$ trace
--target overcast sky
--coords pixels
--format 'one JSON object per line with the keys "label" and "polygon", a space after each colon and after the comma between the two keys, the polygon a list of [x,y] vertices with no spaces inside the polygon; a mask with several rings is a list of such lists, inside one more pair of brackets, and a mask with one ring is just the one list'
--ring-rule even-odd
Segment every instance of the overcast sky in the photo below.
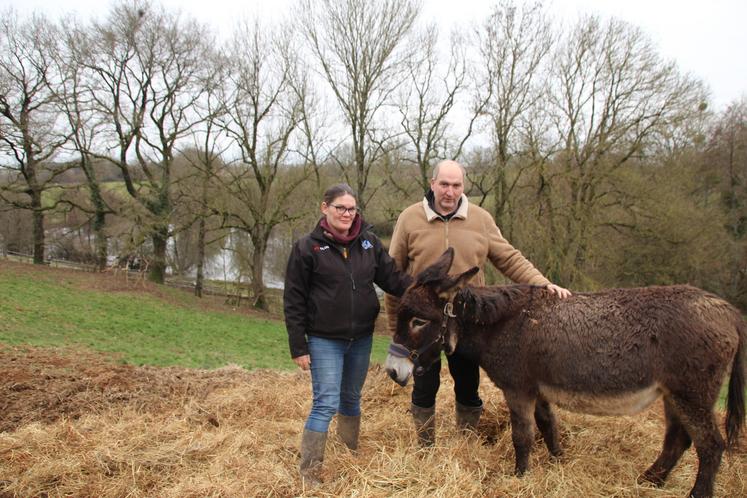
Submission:
{"label": "overcast sky", "polygon": [[[555,0],[548,4],[552,11],[565,21],[571,20],[581,13],[595,13],[605,16],[616,16],[641,27],[654,41],[664,57],[675,59],[682,70],[700,78],[711,87],[715,107],[719,109],[738,98],[747,96],[747,0]],[[161,0],[162,4],[174,9],[179,8],[222,31],[230,31],[235,20],[247,15],[258,13],[264,16],[279,16],[286,13],[293,0]],[[494,2],[490,0],[423,0],[424,18],[438,20],[444,30],[484,18]],[[12,6],[22,14],[36,9],[53,18],[65,13],[75,12],[81,16],[91,15],[100,16],[106,12],[110,2],[102,0],[0,0],[1,7]]]}

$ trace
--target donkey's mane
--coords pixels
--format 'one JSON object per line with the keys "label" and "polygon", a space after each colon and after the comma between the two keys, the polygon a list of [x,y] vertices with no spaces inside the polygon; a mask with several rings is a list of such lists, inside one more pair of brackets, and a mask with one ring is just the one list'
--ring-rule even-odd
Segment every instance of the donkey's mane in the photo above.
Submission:
{"label": "donkey's mane", "polygon": [[457,315],[463,322],[481,325],[493,324],[515,315],[529,302],[530,294],[538,287],[529,285],[509,285],[507,286],[500,286],[482,287],[468,286],[458,292],[454,301]]}

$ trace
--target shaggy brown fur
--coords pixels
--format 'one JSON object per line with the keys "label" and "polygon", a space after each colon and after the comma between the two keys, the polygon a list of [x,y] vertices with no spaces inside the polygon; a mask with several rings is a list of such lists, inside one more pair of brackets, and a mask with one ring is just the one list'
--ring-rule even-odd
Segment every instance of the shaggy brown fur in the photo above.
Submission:
{"label": "shaggy brown fur", "polygon": [[[661,454],[640,479],[661,485],[684,452],[693,442],[699,459],[699,469],[691,496],[710,496],[725,445],[713,412],[724,377],[732,364],[726,420],[727,444],[735,443],[745,419],[744,383],[745,327],[740,311],[716,296],[691,286],[669,286],[629,289],[617,289],[596,293],[580,293],[562,301],[543,288],[523,285],[477,288],[463,285],[476,269],[452,278],[447,275],[454,253],[449,249],[434,266],[425,270],[402,298],[394,341],[413,351],[441,336],[438,342],[448,354],[457,343],[462,353],[473,355],[497,387],[502,389],[510,409],[517,475],[526,472],[535,422],[553,456],[561,453],[556,422],[550,403],[578,412],[605,415],[638,413],[663,395],[667,427]],[[403,383],[402,359],[390,358],[387,365],[393,379]],[[418,360],[422,366],[433,362],[441,350],[435,347],[421,353]],[[453,318],[443,312],[446,302],[453,302]]]}

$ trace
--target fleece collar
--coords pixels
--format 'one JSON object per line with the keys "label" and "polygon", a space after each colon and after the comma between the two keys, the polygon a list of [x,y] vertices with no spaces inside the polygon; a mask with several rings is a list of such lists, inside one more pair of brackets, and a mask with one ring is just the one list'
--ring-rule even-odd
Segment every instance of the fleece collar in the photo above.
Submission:
{"label": "fleece collar", "polygon": [[[423,199],[422,203],[428,223],[436,219],[440,219],[444,220],[454,218],[466,219],[468,212],[468,205],[469,203],[466,195],[462,194],[459,201],[457,210],[449,216],[443,216],[436,212],[429,201],[429,195],[427,194]],[[430,196],[433,197],[432,191],[429,191]]]}

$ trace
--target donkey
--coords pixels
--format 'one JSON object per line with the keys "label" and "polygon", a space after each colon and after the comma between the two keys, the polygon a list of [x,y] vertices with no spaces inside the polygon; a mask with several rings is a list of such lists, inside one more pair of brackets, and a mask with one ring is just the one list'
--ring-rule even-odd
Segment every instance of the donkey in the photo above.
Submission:
{"label": "donkey", "polygon": [[396,330],[385,366],[391,378],[404,387],[411,374],[417,375],[436,360],[442,350],[450,355],[458,345],[461,353],[473,356],[497,387],[502,389],[509,409],[517,475],[526,473],[530,450],[534,440],[532,415],[551,455],[561,455],[556,418],[549,403],[577,412],[601,415],[626,415],[638,413],[663,396],[666,425],[663,448],[655,462],[638,479],[661,486],[683,453],[693,442],[700,462],[691,497],[710,497],[725,444],[715,420],[714,409],[727,370],[731,364],[725,429],[729,448],[737,441],[745,419],[744,377],[745,324],[739,311],[719,297],[690,286],[666,286],[611,290],[595,293],[580,293],[561,300],[542,287],[525,285],[478,287],[465,284],[478,270],[477,266],[457,276],[448,276],[454,249],[448,249],[436,263],[422,271],[400,301]]}

